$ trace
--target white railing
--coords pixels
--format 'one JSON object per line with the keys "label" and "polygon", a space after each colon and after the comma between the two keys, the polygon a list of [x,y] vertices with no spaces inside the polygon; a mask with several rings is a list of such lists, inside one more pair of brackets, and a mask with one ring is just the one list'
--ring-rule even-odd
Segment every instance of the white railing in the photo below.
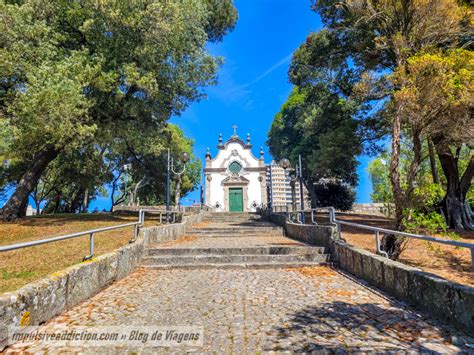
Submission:
{"label": "white railing", "polygon": [[317,212],[326,211],[329,215],[329,223],[336,225],[339,235],[341,231],[341,225],[349,226],[360,229],[372,231],[374,232],[377,253],[387,257],[389,255],[381,248],[380,239],[380,234],[391,234],[403,237],[441,244],[470,249],[471,255],[471,267],[474,272],[474,243],[469,243],[452,240],[448,240],[425,235],[416,234],[392,230],[384,228],[375,227],[346,221],[337,219],[336,210],[332,207],[328,207],[324,208],[317,208],[301,210],[288,211],[288,208],[284,209],[279,208],[280,212],[276,212],[273,208],[272,212],[277,213],[284,213],[287,217],[288,222],[303,224],[302,219],[303,214],[311,214],[311,224],[316,225],[315,215]]}
{"label": "white railing", "polygon": [[[95,243],[95,235],[99,233],[133,226],[134,228],[134,233],[133,238],[128,243],[132,243],[137,240],[139,232],[139,228],[144,226],[145,220],[145,213],[149,213],[160,214],[160,225],[163,221],[163,216],[169,216],[164,220],[168,223],[176,223],[182,221],[183,211],[165,211],[146,209],[140,209],[138,216],[138,221],[113,226],[105,227],[84,231],[63,235],[55,237],[31,241],[22,243],[0,246],[0,252],[5,252],[55,242],[75,238],[86,235],[89,235],[89,255],[85,256],[83,260],[91,259],[94,255]],[[181,218],[177,217],[181,214]]]}

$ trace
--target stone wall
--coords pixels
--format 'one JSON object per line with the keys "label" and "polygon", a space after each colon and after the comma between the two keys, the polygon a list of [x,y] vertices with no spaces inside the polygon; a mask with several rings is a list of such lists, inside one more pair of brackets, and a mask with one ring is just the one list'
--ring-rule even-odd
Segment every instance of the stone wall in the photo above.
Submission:
{"label": "stone wall", "polygon": [[283,214],[272,214],[268,213],[263,216],[276,224],[284,225],[288,236],[311,244],[325,246],[329,243],[333,261],[337,263],[340,268],[358,277],[404,301],[440,319],[448,322],[468,333],[474,333],[474,287],[465,286],[455,283],[413,267],[386,258],[352,246],[339,239],[335,227],[328,225],[303,225],[286,222]]}
{"label": "stone wall", "polygon": [[266,210],[266,211],[261,212],[263,217],[268,220],[277,225],[284,227],[286,223],[286,216],[285,214],[271,213],[270,212]]}
{"label": "stone wall", "polygon": [[360,204],[353,204],[353,205],[350,212],[354,213],[371,214],[383,216],[387,215],[389,211],[393,211],[394,209],[394,205],[388,206],[386,204],[382,203],[362,203]]}
{"label": "stone wall", "polygon": [[287,222],[286,221],[285,227],[287,235],[292,238],[301,241],[305,242],[312,245],[323,246],[330,250],[333,245],[333,241],[338,238],[337,234],[337,230],[335,226],[329,225],[305,225]]}
{"label": "stone wall", "polygon": [[2,340],[5,340],[8,327],[22,325],[37,325],[42,323],[92,296],[108,285],[130,274],[138,265],[146,247],[150,243],[159,243],[174,239],[184,234],[188,226],[201,221],[202,213],[184,217],[183,223],[160,226],[142,229],[136,242],[122,247],[113,252],[95,257],[91,260],[73,266],[31,283],[15,291],[5,293],[0,295],[0,351],[2,347]]}
{"label": "stone wall", "polygon": [[[157,206],[127,206],[117,205],[119,206],[114,206],[113,211],[114,213],[127,212],[137,212],[142,209],[158,211],[164,212],[166,211],[166,207],[165,205]],[[201,209],[199,206],[182,206],[179,208],[179,212],[180,211],[188,213],[199,213]],[[176,210],[175,206],[171,206],[171,211],[176,211]],[[206,210],[206,206],[202,206],[205,208]]]}
{"label": "stone wall", "polygon": [[474,288],[451,282],[437,276],[369,252],[349,245],[337,240],[334,244],[334,258],[338,263],[339,267],[383,290],[412,305],[456,326],[468,333],[474,333]]}

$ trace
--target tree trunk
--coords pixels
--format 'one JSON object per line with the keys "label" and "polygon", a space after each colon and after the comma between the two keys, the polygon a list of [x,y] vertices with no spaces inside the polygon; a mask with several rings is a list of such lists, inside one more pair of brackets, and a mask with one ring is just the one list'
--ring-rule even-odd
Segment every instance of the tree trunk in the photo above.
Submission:
{"label": "tree trunk", "polygon": [[58,156],[59,150],[52,146],[50,146],[38,154],[30,167],[26,171],[18,183],[13,194],[0,211],[1,216],[5,220],[10,221],[16,218],[25,216],[28,203],[28,199],[30,194],[33,190],[42,174],[50,162]]}
{"label": "tree trunk", "polygon": [[111,197],[111,205],[110,212],[113,212],[114,207],[116,204],[115,197],[115,193],[117,189],[118,185],[119,184],[117,184],[121,175],[121,172],[120,172],[117,177],[113,180],[112,184]]}
{"label": "tree trunk", "polygon": [[436,157],[435,152],[432,141],[429,137],[428,140],[428,147],[429,153],[430,165],[434,184],[440,184],[440,181],[437,169],[436,162]]}
{"label": "tree trunk", "polygon": [[435,145],[442,168],[447,180],[447,185],[446,194],[442,202],[442,205],[448,227],[458,230],[473,230],[472,221],[464,206],[465,198],[471,184],[474,173],[474,157],[471,157],[470,161],[462,177],[460,175],[458,164],[458,158],[454,156],[451,150],[446,144],[435,144]]}
{"label": "tree trunk", "polygon": [[33,192],[33,198],[35,203],[36,211],[36,215],[39,215],[40,213],[40,200],[38,196],[37,185],[36,185]]}
{"label": "tree trunk", "polygon": [[395,208],[396,229],[401,228],[401,223],[403,216],[404,198],[404,194],[400,184],[400,179],[399,164],[400,156],[401,122],[401,114],[398,109],[394,119],[392,130],[392,149],[390,167],[390,179],[393,193]]}
{"label": "tree trunk", "polygon": [[136,185],[134,189],[132,204],[133,206],[137,206],[139,204],[137,203],[138,197],[138,191],[143,182],[144,182],[145,178],[142,178]]}
{"label": "tree trunk", "polygon": [[[400,174],[399,170],[401,130],[401,107],[398,107],[394,118],[392,130],[392,149],[390,167],[390,180],[393,193],[395,208],[395,227],[397,230],[401,230],[402,224],[403,212],[405,200],[405,196],[400,184]],[[404,239],[391,234],[383,235],[381,248],[388,254],[390,258],[394,260],[398,259],[403,249]]]}
{"label": "tree trunk", "polygon": [[88,188],[86,188],[83,194],[82,206],[81,211],[82,213],[86,213],[88,208],[89,202],[89,196]]}
{"label": "tree trunk", "polygon": [[407,178],[408,189],[404,193],[404,198],[405,198],[403,207],[407,207],[408,203],[412,200],[412,195],[416,187],[416,180],[419,170],[420,165],[422,160],[422,143],[421,134],[417,129],[413,129],[412,139],[413,143],[413,159],[410,165],[410,169]]}

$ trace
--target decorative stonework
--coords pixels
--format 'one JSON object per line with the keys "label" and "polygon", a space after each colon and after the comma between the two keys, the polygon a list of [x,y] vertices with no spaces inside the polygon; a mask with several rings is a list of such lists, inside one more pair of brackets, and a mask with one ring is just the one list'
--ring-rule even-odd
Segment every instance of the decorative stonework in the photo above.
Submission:
{"label": "decorative stonework", "polygon": [[228,140],[224,142],[221,135],[219,135],[217,148],[219,153],[212,159],[209,150],[206,154],[206,164],[204,170],[206,177],[206,204],[215,207],[217,203],[220,207],[217,211],[229,211],[229,187],[242,187],[243,211],[256,211],[256,207],[263,203],[266,196],[266,169],[261,148],[260,158],[255,157],[251,150],[252,147],[250,134],[247,134],[246,141],[241,140],[237,133],[237,126],[233,124],[233,134]]}

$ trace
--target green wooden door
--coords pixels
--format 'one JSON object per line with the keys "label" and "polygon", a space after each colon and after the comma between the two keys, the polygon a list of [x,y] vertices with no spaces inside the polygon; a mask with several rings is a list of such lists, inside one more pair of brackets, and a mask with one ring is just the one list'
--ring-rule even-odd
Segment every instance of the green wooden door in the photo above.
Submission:
{"label": "green wooden door", "polygon": [[229,208],[230,212],[243,212],[243,193],[242,188],[229,188]]}

